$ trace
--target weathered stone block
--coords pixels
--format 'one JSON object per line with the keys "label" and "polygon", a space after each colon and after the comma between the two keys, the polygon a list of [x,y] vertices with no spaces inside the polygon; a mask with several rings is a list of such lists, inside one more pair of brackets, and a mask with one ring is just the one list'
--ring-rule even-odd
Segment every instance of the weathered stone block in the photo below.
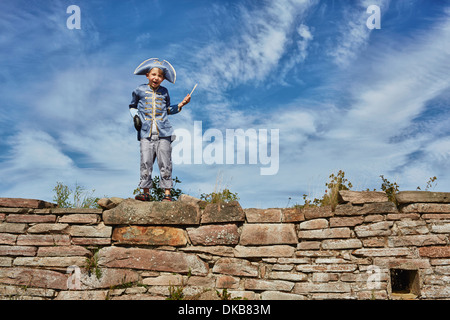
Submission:
{"label": "weathered stone block", "polygon": [[244,210],[247,220],[248,223],[278,223],[282,221],[282,214],[281,209],[260,209],[250,208]]}
{"label": "weathered stone block", "polygon": [[68,231],[69,225],[68,224],[60,223],[40,223],[28,228],[27,232],[30,233],[64,233]]}
{"label": "weathered stone block", "polygon": [[352,264],[349,263],[347,264],[301,264],[296,266],[296,270],[302,272],[306,273],[329,272],[351,272],[355,271],[358,267],[356,264]]}
{"label": "weathered stone block", "polygon": [[234,245],[238,244],[239,240],[239,235],[237,226],[234,224],[228,224],[226,225],[212,225],[202,226],[198,228],[187,228],[187,231],[192,244],[197,245],[208,245],[206,246],[215,245]]}
{"label": "weathered stone block", "polygon": [[331,206],[325,206],[321,207],[305,207],[301,209],[302,214],[303,213],[306,220],[321,218],[326,218],[334,216],[334,212],[332,210]]}
{"label": "weathered stone block", "polygon": [[344,203],[349,202],[355,204],[359,204],[379,202],[385,202],[389,200],[385,192],[373,191],[358,191],[344,190],[340,190],[338,194],[339,194],[338,200],[340,203]]}
{"label": "weathered stone block", "polygon": [[199,224],[200,218],[200,209],[188,203],[176,201],[172,202],[146,202],[130,199],[128,199],[123,201],[115,208],[103,212],[103,219],[105,224],[109,225],[124,224],[141,225],[145,224],[180,225],[194,225]]}
{"label": "weathered stone block", "polygon": [[8,222],[15,223],[52,223],[56,222],[56,216],[54,215],[45,215],[25,214],[11,214],[6,217],[6,221]]}
{"label": "weathered stone block", "polygon": [[446,214],[450,213],[450,204],[446,203],[410,203],[412,204],[407,204],[402,206],[400,210],[403,213],[439,213]]}
{"label": "weathered stone block", "polygon": [[238,201],[232,201],[228,203],[211,203],[207,204],[203,212],[201,220],[202,224],[214,223],[235,222],[245,222],[245,213]]}
{"label": "weathered stone block", "polygon": [[34,208],[38,209],[47,208],[52,208],[56,207],[56,204],[47,202],[40,200],[34,199],[12,198],[0,198],[0,207],[19,208]]}
{"label": "weathered stone block", "polygon": [[38,257],[59,257],[78,256],[82,256],[86,257],[91,256],[91,252],[87,249],[81,246],[72,245],[70,246],[59,246],[43,247],[39,247],[37,254]]}
{"label": "weathered stone block", "polygon": [[33,256],[36,254],[37,248],[33,246],[0,246],[0,256]]}
{"label": "weathered stone block", "polygon": [[41,268],[50,267],[57,267],[66,268],[73,265],[80,267],[84,266],[86,263],[86,257],[18,257],[13,262],[14,266],[37,267],[43,267]]}
{"label": "weathered stone block", "polygon": [[448,246],[433,246],[429,247],[421,247],[419,248],[419,252],[420,256],[424,257],[437,258],[450,258],[450,247]]}
{"label": "weathered stone block", "polygon": [[25,233],[27,229],[27,224],[21,223],[9,223],[5,222],[0,224],[0,233]]}
{"label": "weathered stone block", "polygon": [[60,217],[58,221],[59,223],[80,224],[94,224],[98,223],[100,219],[98,214],[67,214],[69,215],[64,215]]}
{"label": "weathered stone block", "polygon": [[100,250],[98,254],[98,263],[100,266],[120,268],[125,268],[147,270],[161,271],[181,273],[190,273],[194,275],[206,275],[209,269],[206,263],[205,263],[195,255],[178,252],[164,251],[149,249],[112,247],[107,247]]}
{"label": "weathered stone block", "polygon": [[338,228],[320,229],[303,231],[299,231],[298,234],[298,238],[301,239],[318,239],[339,238],[349,238],[351,235],[351,231],[348,227],[344,227],[342,228]]}
{"label": "weathered stone block", "polygon": [[365,225],[360,225],[355,227],[354,229],[358,237],[362,237],[383,236],[387,236],[392,234],[391,228],[395,222],[391,221],[381,221],[383,222],[378,222]]}
{"label": "weathered stone block", "polygon": [[388,237],[388,245],[391,247],[416,246],[419,247],[423,246],[432,245],[443,245],[447,243],[445,235],[435,235],[430,234],[426,235],[416,235],[394,236]]}
{"label": "weathered stone block", "polygon": [[251,279],[245,279],[244,286],[245,289],[250,290],[258,290],[281,291],[287,291],[287,292],[291,291],[294,286],[294,283],[286,281],[278,280],[271,280]]}
{"label": "weathered stone block", "polygon": [[293,290],[293,293],[300,294],[304,294],[321,292],[326,293],[341,293],[346,292],[351,293],[351,284],[342,282],[320,283],[311,283],[307,282],[305,283],[296,283]]}
{"label": "weathered stone block", "polygon": [[441,192],[419,191],[401,191],[396,194],[396,199],[399,204],[414,203],[450,203],[450,193],[446,192]]}
{"label": "weathered stone block", "polygon": [[358,249],[352,252],[352,254],[356,256],[371,257],[397,256],[407,256],[412,254],[412,250],[408,248],[361,248],[363,249]]}
{"label": "weathered stone block", "polygon": [[240,245],[266,245],[275,244],[273,245],[282,244],[297,244],[297,239],[294,224],[245,224],[243,227],[240,240]]}
{"label": "weathered stone block", "polygon": [[362,224],[364,221],[364,216],[357,216],[353,217],[331,217],[330,220],[330,227],[351,227]]}
{"label": "weathered stone block", "polygon": [[367,203],[362,206],[347,204],[337,205],[335,211],[335,216],[354,216],[361,215],[378,214],[382,214],[397,213],[398,211],[394,203],[392,202],[376,202],[374,203]]}
{"label": "weathered stone block", "polygon": [[322,249],[331,250],[345,249],[349,249],[362,248],[362,244],[361,240],[357,239],[347,239],[343,240],[339,239],[335,239],[331,240],[324,240],[322,243]]}
{"label": "weathered stone block", "polygon": [[233,258],[220,258],[215,264],[212,270],[215,273],[227,274],[229,275],[251,277],[258,277],[258,267],[252,264],[248,260]]}
{"label": "weathered stone block", "polygon": [[293,257],[295,250],[292,246],[284,245],[262,246],[257,247],[255,246],[247,246],[237,245],[234,249],[234,255],[237,257]]}
{"label": "weathered stone block", "polygon": [[123,244],[135,244],[156,245],[185,246],[187,243],[187,239],[184,230],[179,228],[169,227],[149,226],[151,227],[141,226],[128,226],[126,227],[116,227],[113,232],[112,239],[113,240]]}
{"label": "weathered stone block", "polygon": [[15,245],[17,237],[17,235],[15,234],[0,233],[0,244],[7,245]]}
{"label": "weathered stone block", "polygon": [[299,225],[299,229],[302,230],[321,229],[330,227],[327,219],[320,218],[318,219],[314,219],[300,223]]}
{"label": "weathered stone block", "polygon": [[222,256],[233,257],[234,255],[234,251],[232,247],[222,246],[190,246],[188,247],[181,248],[178,250],[185,252],[203,253],[210,254],[218,256]]}
{"label": "weathered stone block", "polygon": [[64,246],[70,245],[70,236],[65,234],[51,234],[47,235],[19,235],[17,239],[17,245],[22,246],[27,246],[31,245],[40,246],[53,246],[57,245]]}
{"label": "weathered stone block", "polygon": [[298,208],[283,208],[282,211],[282,221],[287,223],[292,222],[298,222],[303,221],[305,220],[305,216],[303,212]]}
{"label": "weathered stone block", "polygon": [[108,226],[105,226],[104,222],[99,224],[94,226],[88,226],[72,225],[69,232],[71,236],[78,237],[86,237],[103,238],[107,238],[111,237],[112,231],[112,227]]}
{"label": "weathered stone block", "polygon": [[4,268],[0,269],[0,283],[11,284],[11,285],[31,287],[54,289],[63,290],[67,290],[67,282],[69,275],[67,274],[54,271],[47,270],[34,268],[25,268],[15,267],[13,268]]}

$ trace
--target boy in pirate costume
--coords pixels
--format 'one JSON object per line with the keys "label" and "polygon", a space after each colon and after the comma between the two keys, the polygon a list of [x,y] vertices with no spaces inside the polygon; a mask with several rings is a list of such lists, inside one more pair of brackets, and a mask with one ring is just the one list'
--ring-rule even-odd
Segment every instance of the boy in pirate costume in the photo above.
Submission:
{"label": "boy in pirate costume", "polygon": [[189,94],[184,98],[182,102],[175,105],[170,105],[170,98],[168,90],[164,87],[160,85],[165,79],[174,84],[177,76],[173,67],[166,61],[153,58],[145,61],[136,68],[134,74],[139,75],[146,75],[149,81],[148,84],[142,84],[135,89],[132,94],[132,98],[129,108],[140,143],[140,180],[139,187],[144,191],[134,198],[143,201],[152,201],[149,190],[153,187],[152,177],[153,165],[156,158],[160,171],[160,187],[166,190],[164,200],[171,201],[171,197],[170,192],[173,187],[172,172],[172,149],[171,144],[175,137],[173,134],[173,129],[168,119],[168,115],[172,115],[180,112],[185,105],[189,103],[191,98]]}

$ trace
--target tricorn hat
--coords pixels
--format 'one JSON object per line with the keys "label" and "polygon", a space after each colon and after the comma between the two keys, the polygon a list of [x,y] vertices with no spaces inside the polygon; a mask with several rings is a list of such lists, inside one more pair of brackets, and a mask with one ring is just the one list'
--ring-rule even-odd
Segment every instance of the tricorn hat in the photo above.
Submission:
{"label": "tricorn hat", "polygon": [[157,58],[152,58],[144,61],[138,66],[134,72],[135,75],[145,75],[152,69],[156,67],[162,70],[164,74],[166,80],[167,80],[172,83],[175,83],[176,79],[176,72],[172,65],[167,61],[166,60],[162,60],[162,61]]}

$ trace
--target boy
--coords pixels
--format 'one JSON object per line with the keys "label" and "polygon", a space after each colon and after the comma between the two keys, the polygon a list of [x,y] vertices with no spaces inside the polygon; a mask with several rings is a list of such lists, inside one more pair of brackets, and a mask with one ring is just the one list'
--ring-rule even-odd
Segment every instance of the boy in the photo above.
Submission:
{"label": "boy", "polygon": [[172,159],[171,155],[172,149],[171,144],[175,137],[173,134],[173,129],[168,119],[168,115],[176,114],[181,111],[184,106],[189,103],[191,98],[189,94],[184,98],[182,102],[176,105],[170,105],[170,97],[167,89],[159,84],[165,79],[172,83],[175,83],[176,77],[175,69],[165,60],[161,61],[156,58],[145,60],[134,72],[137,76],[145,74],[149,82],[139,86],[132,92],[132,98],[129,108],[137,133],[140,144],[140,181],[139,186],[144,192],[136,196],[135,199],[143,201],[152,201],[149,191],[153,186],[152,179],[153,165],[156,157],[160,171],[160,187],[165,189],[165,195],[163,200],[172,201],[170,192],[173,186],[172,175]]}

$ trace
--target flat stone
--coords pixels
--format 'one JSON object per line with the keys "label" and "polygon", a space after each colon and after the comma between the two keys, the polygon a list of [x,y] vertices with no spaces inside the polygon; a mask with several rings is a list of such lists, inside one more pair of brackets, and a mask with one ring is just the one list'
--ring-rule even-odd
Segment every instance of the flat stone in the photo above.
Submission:
{"label": "flat stone", "polygon": [[0,244],[7,245],[15,245],[17,237],[17,235],[16,234],[0,233]]}
{"label": "flat stone", "polygon": [[50,234],[48,235],[19,235],[17,239],[17,245],[24,246],[34,245],[37,246],[53,246],[58,245],[65,246],[70,245],[70,236],[65,234]]}
{"label": "flat stone", "polygon": [[141,225],[145,224],[162,225],[195,225],[200,223],[200,212],[199,208],[191,204],[177,201],[169,202],[146,202],[130,199],[126,199],[120,203],[117,207],[103,212],[103,220],[105,224],[110,225],[124,224],[125,225]]}
{"label": "flat stone", "polygon": [[207,264],[195,255],[178,252],[163,251],[150,249],[131,248],[111,247],[101,248],[98,254],[98,264],[101,266],[119,268],[124,268],[171,272],[198,275],[206,275],[209,269]]}
{"label": "flat stone", "polygon": [[201,220],[202,224],[216,223],[235,222],[245,222],[245,213],[238,201],[232,201],[227,203],[211,203],[207,204],[203,212]]}
{"label": "flat stone", "polygon": [[193,245],[204,245],[208,246],[223,245],[234,245],[238,244],[239,240],[239,235],[237,226],[234,224],[229,224],[225,225],[211,225],[203,226],[196,228],[187,228],[188,235]]}
{"label": "flat stone", "polygon": [[37,248],[33,246],[12,246],[6,245],[8,246],[0,246],[0,256],[33,256],[36,254]]}
{"label": "flat stone", "polygon": [[231,258],[220,258],[215,264],[212,270],[214,273],[218,273],[237,276],[254,277],[258,277],[258,267],[252,264],[247,260],[243,259]]}
{"label": "flat stone", "polygon": [[337,205],[334,213],[337,216],[351,216],[364,215],[383,214],[398,213],[397,208],[393,202],[382,202],[366,203],[362,206],[349,204],[351,203]]}
{"label": "flat stone", "polygon": [[69,226],[68,224],[60,223],[40,223],[28,228],[27,232],[30,233],[64,233],[68,230]]}
{"label": "flat stone", "polygon": [[282,221],[287,223],[292,222],[298,222],[303,221],[305,220],[305,216],[303,212],[298,208],[283,208],[282,211]]}
{"label": "flat stone", "polygon": [[16,267],[12,268],[0,268],[0,283],[8,284],[12,285],[21,286],[43,288],[63,290],[67,290],[67,282],[69,275],[67,274],[49,270],[33,268],[27,268]]}
{"label": "flat stone", "polygon": [[412,253],[411,249],[407,248],[361,248],[363,249],[358,249],[352,252],[352,255],[358,256],[369,257],[374,257],[395,256],[407,256],[411,254]]}
{"label": "flat stone", "polygon": [[17,223],[52,223],[56,222],[56,216],[54,215],[45,215],[25,214],[11,214],[6,217],[6,221],[8,222]]}
{"label": "flat stone", "polygon": [[13,264],[14,266],[37,267],[57,267],[66,268],[74,265],[80,267],[84,266],[86,263],[86,257],[77,257],[71,256],[73,257],[18,257],[14,260]]}
{"label": "flat stone", "polygon": [[361,240],[357,239],[343,239],[345,240],[337,239],[333,239],[331,240],[324,240],[322,243],[322,249],[329,250],[351,249],[362,248],[362,244]]}
{"label": "flat stone", "polygon": [[82,256],[87,257],[91,256],[91,252],[87,249],[81,246],[72,245],[70,246],[59,246],[43,247],[39,247],[37,254],[38,257],[57,257],[78,256]]}
{"label": "flat stone", "polygon": [[276,280],[272,280],[252,279],[245,279],[244,286],[245,289],[250,290],[258,290],[281,291],[286,291],[288,292],[292,290],[294,286],[294,283],[288,281]]}
{"label": "flat stone", "polygon": [[301,209],[302,214],[303,213],[306,220],[321,218],[326,218],[334,216],[334,212],[332,210],[331,206],[325,206],[321,207],[305,207]]}
{"label": "flat stone", "polygon": [[98,214],[67,214],[69,215],[64,215],[59,218],[58,222],[60,223],[81,224],[94,224],[98,223],[100,219]]}
{"label": "flat stone", "polygon": [[282,220],[282,214],[281,209],[262,209],[250,208],[248,209],[244,209],[244,210],[246,217],[248,223],[272,223],[281,222]]}
{"label": "flat stone", "polygon": [[450,203],[450,193],[446,192],[441,192],[419,191],[401,191],[396,194],[396,199],[399,204],[414,203]]}
{"label": "flat stone", "polygon": [[420,256],[424,257],[437,258],[450,258],[450,247],[448,246],[433,246],[429,247],[421,247],[419,248],[419,252]]}
{"label": "flat stone", "polygon": [[105,226],[104,222],[94,226],[90,226],[72,225],[69,232],[71,236],[78,237],[84,237],[105,238],[110,238],[112,233],[112,227],[109,226]]}
{"label": "flat stone", "polygon": [[27,229],[27,224],[21,223],[12,223],[2,222],[4,223],[0,223],[0,233],[25,233],[25,232]]}
{"label": "flat stone", "polygon": [[424,213],[449,214],[450,212],[450,204],[446,203],[412,203],[410,204],[402,205],[401,209],[400,209],[402,213]]}
{"label": "flat stone", "polygon": [[443,245],[447,244],[446,235],[436,235],[428,234],[426,235],[416,235],[394,236],[388,237],[388,245],[392,247],[417,246],[418,247],[432,245]]}
{"label": "flat stone", "polygon": [[34,199],[12,198],[0,198],[0,207],[17,208],[33,208],[37,209],[50,208],[55,208],[57,204],[47,202],[45,201]]}
{"label": "flat stone", "polygon": [[385,192],[375,191],[359,191],[343,190],[339,191],[338,201],[341,203],[345,203],[349,202],[355,204],[359,204],[379,202],[385,202],[389,200]]}
{"label": "flat stone", "polygon": [[341,238],[349,238],[351,235],[351,231],[350,229],[346,227],[341,227],[343,228],[330,228],[311,230],[302,230],[298,232],[298,238],[301,239],[318,239]]}
{"label": "flat stone", "polygon": [[364,216],[357,216],[353,217],[331,217],[330,220],[330,227],[352,227],[363,223],[364,221]]}
{"label": "flat stone", "polygon": [[234,255],[234,250],[232,247],[215,245],[217,246],[190,246],[183,248],[179,248],[180,251],[187,252],[202,253],[209,254],[217,256],[222,256],[233,257]]}
{"label": "flat stone", "polygon": [[185,246],[187,243],[187,238],[183,229],[171,227],[148,226],[128,226],[126,227],[115,227],[113,233],[112,240],[124,244],[137,244],[152,245]]}
{"label": "flat stone", "polygon": [[320,219],[314,219],[300,223],[299,225],[299,229],[301,230],[305,230],[318,229],[328,228],[329,226],[328,220],[323,218],[318,218]]}
{"label": "flat stone", "polygon": [[243,227],[240,239],[240,245],[267,245],[290,244],[296,244],[298,243],[294,224],[245,224]]}
{"label": "flat stone", "polygon": [[247,246],[237,245],[234,249],[234,255],[237,257],[249,258],[254,257],[291,257],[294,255],[295,249],[294,247],[287,245],[282,245],[260,246]]}
{"label": "flat stone", "polygon": [[322,283],[311,283],[308,282],[304,283],[296,283],[293,290],[293,293],[300,294],[316,293],[320,292],[327,293],[350,293],[352,289],[350,284],[344,282]]}
{"label": "flat stone", "polygon": [[358,237],[362,237],[383,236],[388,236],[392,234],[391,228],[395,222],[391,221],[380,221],[382,222],[377,222],[369,224],[361,225],[355,227],[354,229]]}
{"label": "flat stone", "polygon": [[108,292],[107,290],[98,290],[94,291],[62,291],[58,293],[58,295],[55,300],[80,300],[85,301],[106,300]]}

